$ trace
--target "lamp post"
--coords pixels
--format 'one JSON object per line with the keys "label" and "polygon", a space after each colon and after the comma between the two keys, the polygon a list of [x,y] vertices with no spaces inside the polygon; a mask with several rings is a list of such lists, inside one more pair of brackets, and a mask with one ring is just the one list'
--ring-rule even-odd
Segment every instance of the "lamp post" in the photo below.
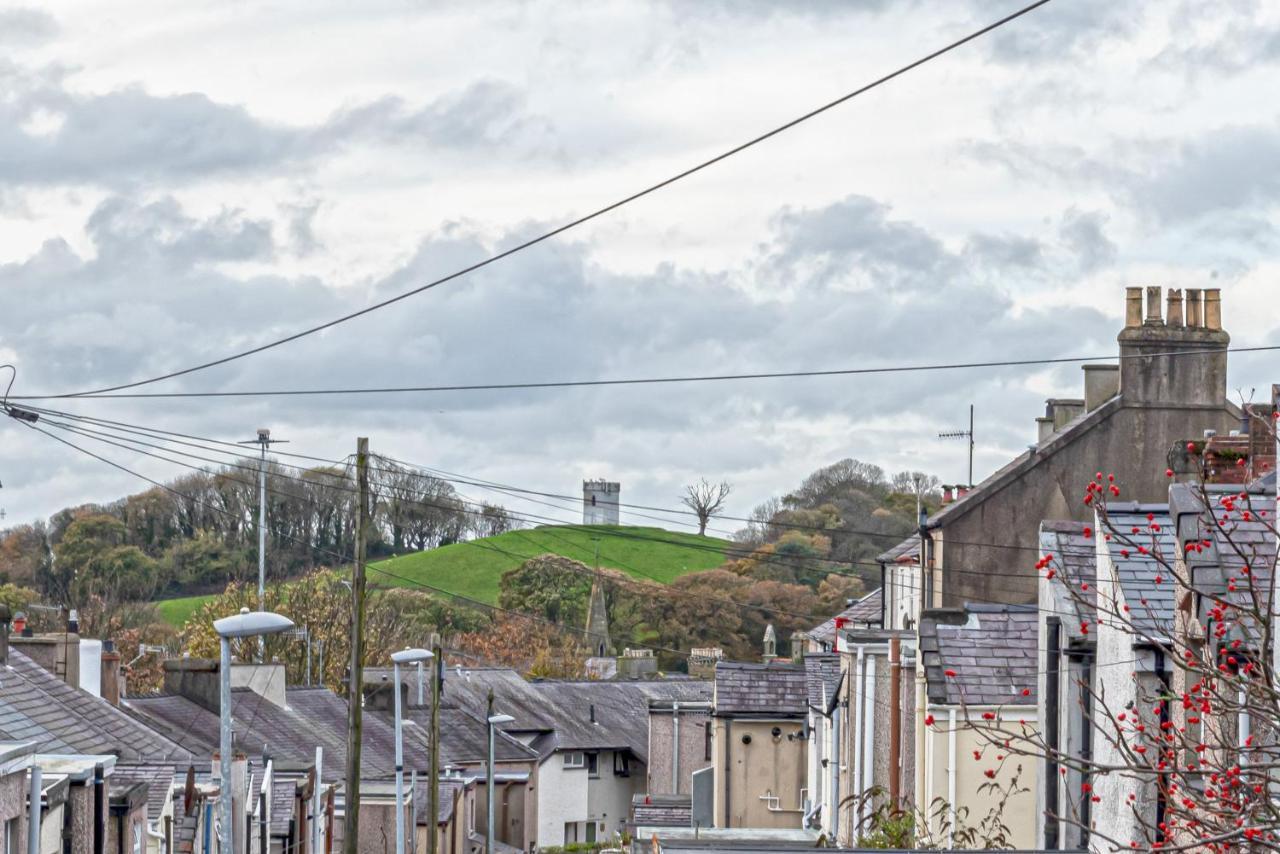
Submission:
{"label": "lamp post", "polygon": [[494,847],[495,807],[494,784],[495,729],[498,725],[515,721],[511,715],[502,714],[488,716],[487,720],[488,728],[488,745],[486,779],[487,813],[486,854],[492,854]]}
{"label": "lamp post", "polygon": [[431,651],[418,648],[408,648],[392,654],[393,673],[395,734],[395,768],[396,780],[395,784],[396,808],[396,854],[405,854],[405,845],[403,771],[403,749],[400,668],[401,664],[417,663],[420,669],[422,663],[435,657]]}
{"label": "lamp post", "polygon": [[230,779],[231,775],[232,732],[230,703],[231,695],[231,639],[254,637],[262,637],[292,629],[295,625],[290,619],[274,612],[261,611],[251,612],[246,606],[239,614],[216,620],[213,625],[220,641],[220,747],[219,850],[225,854],[232,853],[232,803]]}

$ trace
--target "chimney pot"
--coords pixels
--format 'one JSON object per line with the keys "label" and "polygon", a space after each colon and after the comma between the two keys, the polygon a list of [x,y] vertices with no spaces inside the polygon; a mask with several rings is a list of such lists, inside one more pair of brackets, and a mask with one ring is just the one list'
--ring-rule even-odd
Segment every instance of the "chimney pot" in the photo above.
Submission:
{"label": "chimney pot", "polygon": [[1163,325],[1163,319],[1161,315],[1161,286],[1148,286],[1146,289],[1146,313],[1144,325]]}
{"label": "chimney pot", "polygon": [[1166,325],[1170,327],[1180,327],[1184,326],[1183,315],[1182,293],[1181,289],[1175,289],[1171,288],[1167,294]]}
{"label": "chimney pot", "polygon": [[1196,328],[1203,326],[1202,301],[1201,290],[1188,288],[1186,291],[1185,300],[1186,326]]}
{"label": "chimney pot", "polygon": [[1139,287],[1128,287],[1126,290],[1126,316],[1125,327],[1136,327],[1142,325],[1142,289]]}
{"label": "chimney pot", "polygon": [[1207,329],[1215,331],[1222,329],[1221,301],[1221,290],[1216,288],[1204,290],[1204,324]]}

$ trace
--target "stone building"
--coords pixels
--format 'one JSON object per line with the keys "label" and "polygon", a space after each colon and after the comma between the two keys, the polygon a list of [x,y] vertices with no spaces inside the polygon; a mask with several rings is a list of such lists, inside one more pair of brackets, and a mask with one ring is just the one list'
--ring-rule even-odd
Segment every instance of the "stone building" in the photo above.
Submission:
{"label": "stone building", "polygon": [[[1223,328],[1220,290],[1170,290],[1162,308],[1161,287],[1127,288],[1125,326],[1118,335],[1119,365],[1085,365],[1082,399],[1050,399],[1029,449],[928,519],[924,527],[924,555],[915,562],[915,572],[894,572],[893,579],[904,589],[887,591],[889,602],[910,601],[915,591],[923,591],[923,607],[961,607],[965,602],[1030,603],[1036,600],[1035,554],[1039,546],[1040,522],[1045,519],[1088,521],[1093,511],[1081,501],[1086,484],[1099,471],[1112,474],[1122,500],[1166,501],[1171,450],[1187,440],[1213,431],[1224,436],[1246,427],[1243,411],[1228,399],[1226,350],[1231,338]],[[888,609],[889,628],[901,628],[899,608]]]}

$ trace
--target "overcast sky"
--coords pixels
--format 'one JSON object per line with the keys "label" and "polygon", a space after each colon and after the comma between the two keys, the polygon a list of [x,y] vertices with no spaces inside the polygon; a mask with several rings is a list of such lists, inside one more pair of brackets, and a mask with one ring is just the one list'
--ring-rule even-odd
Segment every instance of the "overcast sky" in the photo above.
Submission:
{"label": "overcast sky", "polygon": [[[148,377],[252,346],[413,287],[659,179],[831,99],[1018,7],[1003,0],[654,0],[647,2],[94,3],[0,6],[0,356],[19,366],[14,394],[74,391]],[[1280,128],[1273,93],[1280,53],[1280,5],[1249,0],[1057,0],[1004,29],[680,184],[498,265],[286,348],[153,387],[156,391],[446,384],[838,368],[910,363],[1113,354],[1127,284],[1223,288],[1225,324],[1237,345],[1275,344]],[[965,445],[935,438],[977,409],[978,479],[1027,447],[1046,397],[1081,395],[1079,367],[570,390],[272,400],[85,401],[58,405],[82,414],[236,440],[265,425],[302,453],[344,457],[365,434],[375,450],[417,463],[550,492],[576,493],[584,476],[621,480],[624,501],[673,506],[683,484],[702,476],[734,483],[733,514],[794,487],[811,470],[846,456],[963,480]],[[11,522],[138,491],[146,485],[9,421],[0,425],[0,502]],[[1269,355],[1232,355],[1230,384],[1263,399],[1277,374]],[[164,480],[181,468],[97,445],[103,454]],[[576,514],[503,499],[514,510],[569,518]]]}

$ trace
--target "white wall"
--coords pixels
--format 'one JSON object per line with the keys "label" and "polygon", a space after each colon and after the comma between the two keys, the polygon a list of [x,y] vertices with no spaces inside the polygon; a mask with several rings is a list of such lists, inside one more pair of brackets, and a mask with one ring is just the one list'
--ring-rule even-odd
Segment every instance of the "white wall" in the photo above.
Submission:
{"label": "white wall", "polygon": [[588,815],[588,773],[585,768],[567,769],[563,768],[563,754],[557,750],[539,765],[538,776],[538,822],[536,842],[541,847],[564,845],[564,822],[587,820]]}
{"label": "white wall", "polygon": [[629,815],[633,794],[643,792],[645,780],[645,766],[632,760],[629,777],[615,776],[614,771],[615,753],[603,751],[599,753],[599,776],[588,780],[587,817],[604,825],[604,834],[598,834],[598,838],[611,835],[624,829]]}

